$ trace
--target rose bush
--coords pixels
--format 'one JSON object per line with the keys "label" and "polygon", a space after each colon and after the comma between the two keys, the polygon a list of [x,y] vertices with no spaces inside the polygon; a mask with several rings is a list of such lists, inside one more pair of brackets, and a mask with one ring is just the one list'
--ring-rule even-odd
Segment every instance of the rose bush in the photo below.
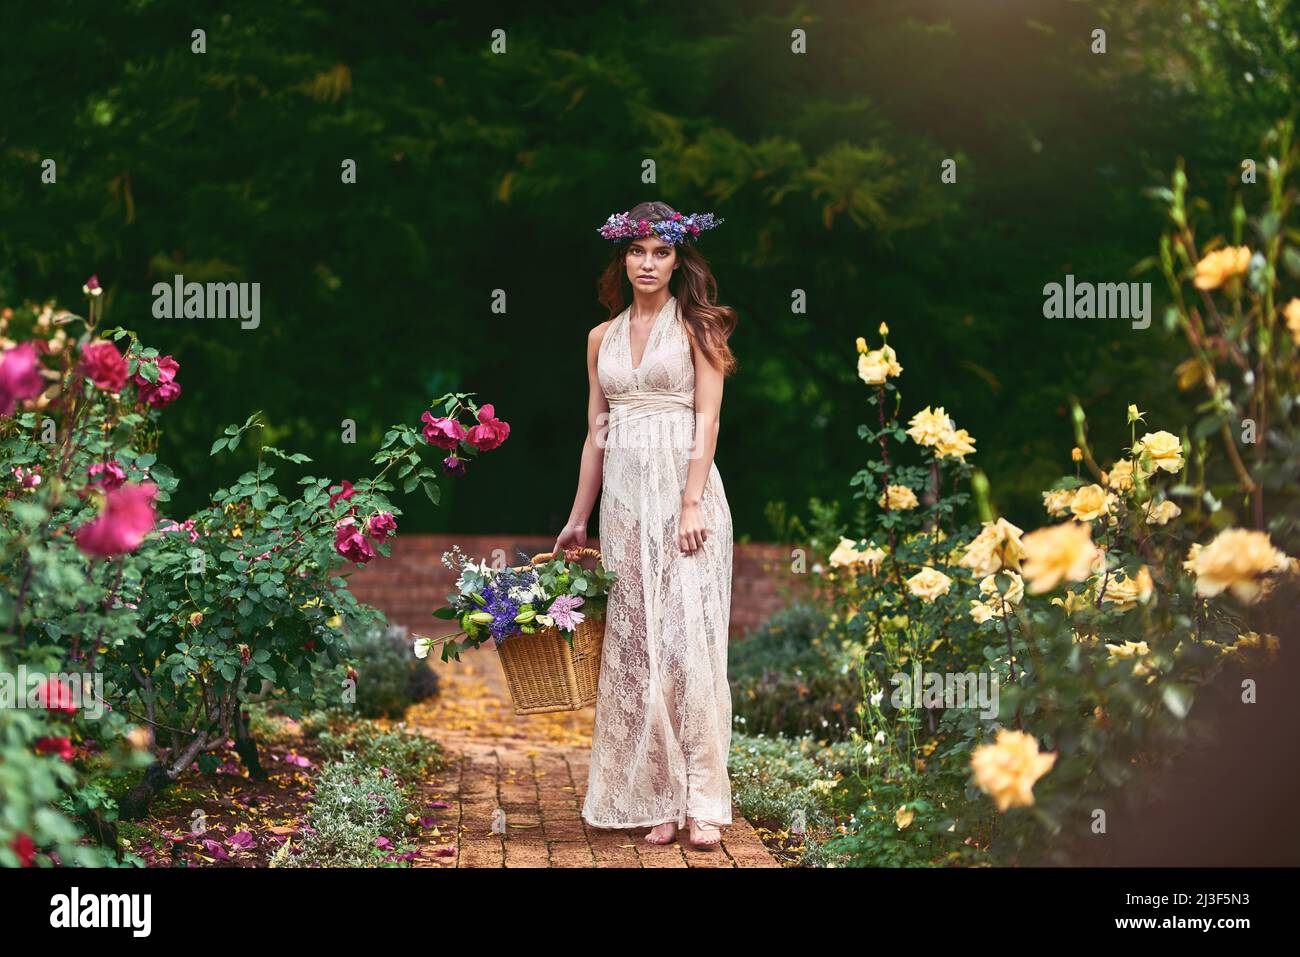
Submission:
{"label": "rose bush", "polygon": [[[399,478],[406,493],[421,485],[436,505],[438,469],[423,462],[429,443],[446,450],[440,473],[460,476],[477,452],[497,448],[510,432],[490,406],[477,407],[465,393],[443,396],[440,417],[426,412],[424,432],[401,424],[390,429],[374,459],[376,474],[355,483],[304,475],[291,495],[279,490],[273,459],[301,466],[309,457],[259,444],[257,466],[211,496],[210,505],[181,520],[164,516],[177,480],[155,457],[160,413],[182,394],[180,363],[145,346],[126,328],[98,333],[102,290],[94,276],[83,289],[91,304],[85,318],[47,306],[4,311],[0,363],[0,578],[0,676],[12,687],[19,672],[89,674],[91,681],[58,687],[54,707],[24,707],[11,695],[0,703],[4,748],[0,769],[7,813],[0,821],[0,863],[22,866],[48,861],[95,863],[118,859],[113,819],[143,815],[154,795],[198,760],[200,768],[216,765],[211,753],[233,743],[252,774],[261,774],[242,705],[272,697],[289,712],[318,695],[323,682],[343,701],[365,692],[365,679],[349,662],[345,631],[383,621],[378,611],[358,603],[348,590],[344,567],[387,555],[400,511],[388,498]],[[263,426],[258,413],[218,437],[210,452],[232,451]],[[113,779],[136,771],[147,763],[144,777],[117,802]],[[466,411],[478,421],[467,431],[455,420]]]}

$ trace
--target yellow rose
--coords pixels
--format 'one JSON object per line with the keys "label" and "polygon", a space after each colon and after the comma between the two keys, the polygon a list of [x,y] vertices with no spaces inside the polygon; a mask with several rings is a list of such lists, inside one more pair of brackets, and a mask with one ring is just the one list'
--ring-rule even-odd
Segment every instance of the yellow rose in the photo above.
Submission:
{"label": "yellow rose", "polygon": [[1166,431],[1159,431],[1154,433],[1146,433],[1133,449],[1135,458],[1146,452],[1154,468],[1177,474],[1183,467],[1181,439]]}
{"label": "yellow rose", "polygon": [[1264,593],[1262,577],[1268,573],[1287,570],[1290,560],[1285,554],[1273,546],[1266,532],[1235,528],[1230,528],[1222,531],[1207,545],[1197,551],[1193,561],[1193,573],[1196,577],[1196,593],[1206,597],[1213,597],[1228,589],[1243,603],[1255,603]]}
{"label": "yellow rose", "polygon": [[1050,590],[1063,580],[1081,581],[1087,578],[1100,552],[1092,541],[1090,525],[1073,522],[1041,528],[1025,536],[1022,543],[1025,557],[1021,572],[1029,584],[1030,593],[1041,593]]}
{"label": "yellow rose", "polygon": [[970,544],[958,565],[968,569],[976,576],[983,578],[1005,568],[1018,570],[1023,557],[1022,530],[1004,519],[1000,518],[993,522],[985,522],[980,533]]}
{"label": "yellow rose", "polygon": [[1118,611],[1125,612],[1134,607],[1139,602],[1146,604],[1150,599],[1154,590],[1154,584],[1148,568],[1144,565],[1132,579],[1119,572],[1105,580],[1105,589],[1102,595],[1102,601],[1113,603]]}
{"label": "yellow rose", "polygon": [[1042,492],[1044,506],[1050,517],[1064,517],[1070,513],[1070,505],[1074,496],[1074,491],[1069,489],[1051,490]]}
{"label": "yellow rose", "polygon": [[1049,603],[1060,606],[1067,615],[1072,615],[1077,611],[1083,608],[1089,607],[1090,602],[1082,595],[1068,590],[1063,598],[1057,597],[1051,599]]}
{"label": "yellow rose", "polygon": [[950,578],[932,567],[927,566],[919,572],[906,580],[907,587],[912,594],[920,598],[927,603],[931,603],[938,597],[947,593],[951,584]]}
{"label": "yellow rose", "polygon": [[1121,492],[1130,490],[1133,486],[1133,466],[1130,460],[1125,459],[1116,462],[1108,474],[1107,484],[1110,489]]}
{"label": "yellow rose", "polygon": [[1289,329],[1294,340],[1300,343],[1300,298],[1292,298],[1287,304],[1284,309],[1284,315],[1288,329]]}
{"label": "yellow rose", "polygon": [[1195,574],[1195,565],[1197,557],[1202,547],[1200,543],[1192,543],[1189,549],[1186,559],[1182,564],[1183,570],[1189,574]]}
{"label": "yellow rose", "polygon": [[973,440],[965,428],[955,430],[950,429],[943,432],[936,443],[936,453],[938,457],[942,458],[951,456],[963,460],[966,454],[971,454],[976,451]]}
{"label": "yellow rose", "polygon": [[879,333],[882,337],[886,337],[889,333],[889,329],[886,323],[883,320],[880,324],[878,329]]}
{"label": "yellow rose", "polygon": [[900,830],[908,827],[914,818],[914,811],[906,807],[906,805],[900,805],[895,816],[896,825]]}
{"label": "yellow rose", "polygon": [[1207,254],[1196,265],[1196,276],[1193,284],[1199,289],[1206,290],[1218,288],[1231,278],[1246,271],[1251,257],[1251,251],[1247,246],[1229,247]]}
{"label": "yellow rose", "polygon": [[[909,510],[915,508],[920,503],[912,489],[906,486],[894,485],[889,485],[887,490],[889,510]],[[878,500],[879,505],[885,508],[886,493],[882,493]]]}
{"label": "yellow rose", "polygon": [[830,565],[838,567],[851,567],[864,564],[873,573],[878,569],[880,562],[885,558],[885,552],[881,549],[871,546],[863,550],[857,550],[855,541],[843,537],[840,542],[830,556],[828,560]]}
{"label": "yellow rose", "polygon": [[856,342],[856,349],[859,354],[864,354],[868,352],[868,348],[866,340],[862,337],[857,337]]}
{"label": "yellow rose", "polygon": [[1012,807],[1033,805],[1034,799],[1032,789],[1036,781],[1051,769],[1056,759],[1056,753],[1040,753],[1037,740],[1030,734],[1003,728],[998,731],[995,743],[981,745],[972,752],[971,764],[977,786],[992,797],[1000,812]]}
{"label": "yellow rose", "polygon": [[892,377],[898,377],[903,372],[903,367],[897,361],[896,353],[889,345],[885,344],[881,348],[880,352],[887,365],[888,375]]}
{"label": "yellow rose", "polygon": [[1071,449],[1071,457],[1073,462],[1078,463],[1082,461],[1083,457],[1082,449],[1076,446]]}
{"label": "yellow rose", "polygon": [[1181,510],[1178,505],[1166,498],[1150,509],[1145,520],[1147,524],[1164,525],[1181,514]]}
{"label": "yellow rose", "polygon": [[980,582],[979,589],[994,610],[994,615],[1001,616],[1000,605],[1004,602],[1010,606],[1016,606],[1023,600],[1024,586],[1023,578],[1017,573],[1013,571],[1003,572],[1010,578],[1010,583],[1005,594],[999,592],[996,574],[989,575]]}
{"label": "yellow rose", "polygon": [[995,617],[994,612],[992,607],[984,602],[976,600],[971,600],[971,616],[977,624],[981,624]]}
{"label": "yellow rose", "polygon": [[[1146,641],[1134,642],[1126,640],[1122,646],[1108,643],[1105,646],[1108,651],[1108,661],[1112,663],[1120,660],[1138,658],[1149,654],[1150,650]],[[1138,660],[1135,664],[1133,671],[1134,676],[1150,675],[1154,677],[1148,662]]]}
{"label": "yellow rose", "polygon": [[870,351],[859,356],[858,365],[858,375],[867,385],[882,385],[888,377],[888,364],[880,351]]}
{"label": "yellow rose", "polygon": [[944,411],[943,407],[938,407],[932,411],[928,405],[924,410],[915,414],[909,421],[910,428],[906,432],[918,445],[931,446],[939,442],[944,433],[953,430],[953,423]]}
{"label": "yellow rose", "polygon": [[1109,513],[1109,504],[1105,490],[1098,485],[1092,484],[1078,489],[1071,498],[1070,510],[1079,521],[1093,521]]}

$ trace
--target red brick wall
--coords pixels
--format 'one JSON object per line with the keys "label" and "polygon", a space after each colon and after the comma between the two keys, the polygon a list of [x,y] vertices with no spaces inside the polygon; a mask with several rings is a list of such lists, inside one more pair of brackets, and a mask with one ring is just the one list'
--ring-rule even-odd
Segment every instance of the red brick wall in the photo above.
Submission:
{"label": "red brick wall", "polygon": [[[522,565],[517,549],[531,555],[551,549],[555,538],[549,539],[492,535],[407,535],[399,535],[394,541],[390,558],[379,557],[360,570],[353,567],[349,580],[353,593],[362,601],[380,608],[393,624],[405,625],[412,633],[436,635],[455,629],[432,617],[433,609],[446,603],[446,595],[453,590],[456,575],[441,562],[441,555],[455,544],[474,562],[485,558],[490,566],[494,561],[494,549],[504,549],[506,563]],[[734,544],[730,637],[737,639],[805,591],[808,576],[791,574],[791,547],[764,543]],[[599,540],[590,540],[591,547],[599,548]]]}

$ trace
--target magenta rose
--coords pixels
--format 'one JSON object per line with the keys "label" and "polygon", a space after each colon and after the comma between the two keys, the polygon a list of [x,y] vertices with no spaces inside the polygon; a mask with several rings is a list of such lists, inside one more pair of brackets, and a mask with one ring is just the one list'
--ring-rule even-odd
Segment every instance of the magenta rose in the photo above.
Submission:
{"label": "magenta rose", "polygon": [[335,544],[336,552],[344,558],[359,564],[363,564],[376,557],[377,553],[373,546],[362,533],[362,529],[353,518],[346,518],[336,526],[336,539]]}
{"label": "magenta rose", "polygon": [[445,449],[455,449],[460,442],[466,438],[467,433],[463,426],[453,418],[445,417],[434,417],[430,411],[425,411],[421,418],[426,424],[423,430],[424,439],[432,445]]}
{"label": "magenta rose", "polygon": [[454,453],[442,460],[442,466],[445,474],[457,476],[463,476],[466,470],[465,461]]}
{"label": "magenta rose", "polygon": [[120,487],[107,493],[103,509],[97,518],[77,529],[76,542],[83,551],[93,556],[108,557],[134,551],[156,524],[156,511],[153,503],[158,487],[152,483],[125,483]]}
{"label": "magenta rose", "polygon": [[112,491],[120,487],[126,480],[127,476],[124,470],[116,460],[105,463],[96,463],[90,466],[89,473],[91,483],[101,488],[105,491]]}
{"label": "magenta rose", "polygon": [[174,380],[179,370],[179,364],[175,358],[169,355],[156,359],[141,360],[142,365],[145,362],[156,362],[159,373],[157,383],[150,383],[138,370],[132,377],[132,381],[136,386],[139,399],[155,408],[162,408],[177,398],[181,392],[181,385]]}
{"label": "magenta rose", "polygon": [[343,480],[340,486],[330,486],[331,490],[336,487],[341,488],[341,491],[331,494],[328,500],[328,506],[332,509],[336,502],[342,500],[348,500],[353,497],[355,490],[351,482],[347,480]]}
{"label": "magenta rose", "polygon": [[36,699],[39,706],[51,712],[60,712],[70,715],[75,715],[77,711],[73,689],[67,681],[56,677],[48,677],[36,690]]}
{"label": "magenta rose", "polygon": [[25,342],[5,351],[0,362],[0,415],[8,416],[13,414],[16,403],[39,395],[43,386],[40,370],[40,363],[35,343]]}
{"label": "magenta rose", "polygon": [[367,523],[367,534],[376,541],[383,541],[390,532],[395,533],[397,528],[395,518],[392,513],[384,511],[370,517]]}
{"label": "magenta rose", "polygon": [[468,433],[467,441],[481,451],[489,451],[499,447],[510,434],[510,426],[505,422],[495,417],[493,404],[486,404],[480,408],[478,415],[479,425],[474,426]]}
{"label": "magenta rose", "polygon": [[127,382],[128,361],[111,341],[99,340],[89,345],[83,350],[81,368],[86,377],[90,379],[98,389],[118,394]]}
{"label": "magenta rose", "polygon": [[71,761],[75,756],[75,750],[69,737],[62,737],[46,736],[38,739],[33,742],[34,751],[38,754],[55,754],[65,761]]}

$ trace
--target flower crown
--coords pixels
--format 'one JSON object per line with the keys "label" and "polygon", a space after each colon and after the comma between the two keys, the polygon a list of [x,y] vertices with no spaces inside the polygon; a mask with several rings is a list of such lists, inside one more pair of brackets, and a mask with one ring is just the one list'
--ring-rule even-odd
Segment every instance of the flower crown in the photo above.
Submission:
{"label": "flower crown", "polygon": [[694,213],[686,216],[676,211],[669,220],[652,221],[646,219],[632,220],[626,212],[611,215],[598,231],[602,237],[614,241],[655,236],[665,242],[672,244],[695,241],[703,230],[711,229],[725,221],[709,213]]}

